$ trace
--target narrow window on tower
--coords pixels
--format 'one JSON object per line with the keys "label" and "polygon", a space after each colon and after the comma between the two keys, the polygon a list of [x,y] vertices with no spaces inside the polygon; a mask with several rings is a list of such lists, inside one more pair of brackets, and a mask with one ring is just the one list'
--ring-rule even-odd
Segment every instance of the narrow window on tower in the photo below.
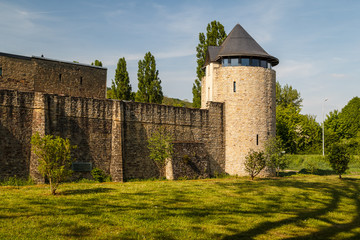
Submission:
{"label": "narrow window on tower", "polygon": [[2,67],[0,67],[0,78],[2,75]]}
{"label": "narrow window on tower", "polygon": [[256,138],[256,145],[260,144],[259,143],[259,137],[257,133]]}
{"label": "narrow window on tower", "polygon": [[236,82],[234,80],[233,85],[233,92],[236,92]]}
{"label": "narrow window on tower", "polygon": [[62,78],[62,74],[59,74],[59,82],[61,82]]}
{"label": "narrow window on tower", "polygon": [[80,77],[80,85],[82,85],[83,81],[83,77]]}

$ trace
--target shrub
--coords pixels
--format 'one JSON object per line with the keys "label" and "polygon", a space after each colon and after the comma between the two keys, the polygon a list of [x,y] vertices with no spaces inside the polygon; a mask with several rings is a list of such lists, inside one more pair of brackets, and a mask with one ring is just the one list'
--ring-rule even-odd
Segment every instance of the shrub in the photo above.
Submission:
{"label": "shrub", "polygon": [[99,182],[105,182],[109,177],[104,171],[98,168],[93,168],[91,172],[91,174],[94,179],[95,180]]}
{"label": "shrub", "polygon": [[279,175],[280,170],[284,170],[288,165],[288,162],[284,155],[284,149],[281,138],[277,136],[268,140],[265,146],[265,154],[267,162],[267,166],[275,170],[276,174],[276,176],[280,176]]}
{"label": "shrub", "polygon": [[78,183],[96,183],[97,181],[85,178],[82,178],[76,181]]}
{"label": "shrub", "polygon": [[72,161],[71,154],[71,150],[77,147],[72,145],[71,146],[69,139],[64,139],[59,136],[55,137],[51,135],[46,135],[42,138],[37,132],[31,139],[32,150],[38,158],[39,165],[38,168],[43,177],[47,177],[49,181],[50,185],[51,194],[53,194],[54,196],[59,184],[67,178],[72,172],[70,168]]}
{"label": "shrub", "polygon": [[260,151],[261,152],[257,152],[253,150],[250,150],[248,154],[245,158],[244,166],[246,171],[248,172],[252,180],[265,168],[266,164],[266,160],[264,152]]}
{"label": "shrub", "polygon": [[350,155],[347,149],[344,145],[337,144],[333,144],[330,148],[328,152],[327,159],[329,162],[333,170],[338,174],[340,179],[342,178],[342,174],[348,169],[348,165],[350,161]]}
{"label": "shrub", "polygon": [[19,179],[16,175],[11,177],[6,178],[2,181],[0,182],[0,186],[18,186],[33,185],[34,183],[34,181],[30,178],[26,179],[20,178]]}
{"label": "shrub", "polygon": [[319,162],[316,160],[309,158],[308,158],[303,161],[303,165],[307,172],[311,173],[312,174],[316,173],[320,167],[319,166]]}

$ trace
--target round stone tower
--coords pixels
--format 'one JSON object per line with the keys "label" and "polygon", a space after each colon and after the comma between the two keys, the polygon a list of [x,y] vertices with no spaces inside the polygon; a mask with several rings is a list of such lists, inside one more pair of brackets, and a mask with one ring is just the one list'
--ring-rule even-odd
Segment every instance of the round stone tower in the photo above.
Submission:
{"label": "round stone tower", "polygon": [[206,108],[208,101],[220,102],[224,103],[225,154],[225,172],[232,175],[247,175],[244,169],[244,164],[245,157],[251,149],[256,151],[263,150],[267,140],[275,136],[276,130],[276,72],[271,69],[279,63],[278,59],[270,55],[238,24],[237,24],[220,47],[209,46],[207,53],[205,65],[205,76],[202,80],[201,108]]}

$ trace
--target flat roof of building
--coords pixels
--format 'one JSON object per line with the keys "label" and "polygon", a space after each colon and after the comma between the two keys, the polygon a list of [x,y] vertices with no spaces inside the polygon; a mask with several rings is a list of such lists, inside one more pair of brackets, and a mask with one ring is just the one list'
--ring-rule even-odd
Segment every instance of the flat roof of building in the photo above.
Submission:
{"label": "flat roof of building", "polygon": [[0,52],[0,56],[3,56],[12,58],[16,58],[26,60],[36,59],[48,61],[63,63],[77,65],[88,67],[90,67],[102,69],[106,70],[108,69],[104,67],[87,64],[78,63],[74,62],[59,60],[48,58],[46,58],[42,56],[31,56],[31,57],[19,55],[13,54],[8,53]]}

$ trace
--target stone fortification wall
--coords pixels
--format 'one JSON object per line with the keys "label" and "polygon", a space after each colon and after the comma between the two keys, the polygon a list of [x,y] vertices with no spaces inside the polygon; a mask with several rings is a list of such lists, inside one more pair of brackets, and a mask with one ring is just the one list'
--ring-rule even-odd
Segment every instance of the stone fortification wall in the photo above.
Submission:
{"label": "stone fortification wall", "polygon": [[206,150],[203,143],[193,142],[174,142],[174,153],[172,157],[167,165],[166,174],[168,179],[191,179],[206,178],[210,177],[209,155]]}
{"label": "stone fortification wall", "polygon": [[214,68],[213,101],[225,102],[225,140],[226,138],[225,147],[226,150],[225,155],[226,162],[225,171],[230,174],[245,175],[243,164],[245,157],[250,149],[257,150],[263,150],[266,142],[270,137],[274,137],[276,132],[276,97],[275,89],[276,85],[275,78],[275,70],[267,69],[260,67],[253,67],[237,66],[235,67],[222,67]]}
{"label": "stone fortification wall", "polygon": [[0,89],[10,89],[22,91],[34,91],[34,73],[35,75],[33,64],[30,57],[14,56],[10,57],[7,55],[0,55],[0,67],[1,71],[0,80]]}
{"label": "stone fortification wall", "polygon": [[[192,109],[152,104],[62,96],[37,92],[21,92],[10,90],[0,90],[0,173],[2,177],[16,175],[20,177],[32,176],[40,181],[41,178],[37,171],[37,164],[36,157],[30,152],[30,137],[36,132],[43,134],[51,134],[69,138],[72,144],[79,145],[74,154],[77,162],[91,162],[94,167],[99,167],[112,176],[115,181],[120,181],[133,178],[149,178],[158,176],[157,168],[148,156],[147,139],[160,125],[165,127],[168,132],[172,133],[176,141],[182,141],[200,143],[204,152],[208,154],[210,173],[221,173],[224,168],[224,140],[223,117],[223,105],[219,103],[211,103],[208,110]],[[89,173],[78,172],[75,177],[89,177]]]}
{"label": "stone fortification wall", "polygon": [[0,89],[4,89],[24,91],[34,91],[48,93],[82,97],[87,97],[105,99],[106,95],[106,81],[107,69],[105,68],[68,62],[64,62],[40,57],[29,57],[0,53]]}
{"label": "stone fortification wall", "polygon": [[34,100],[34,93],[30,92],[22,92],[1,90],[0,93],[0,180],[12,176],[29,176],[30,156],[30,140],[32,133],[32,124]]}
{"label": "stone fortification wall", "polygon": [[71,63],[54,61],[41,58],[32,58],[36,70],[35,87],[35,91],[58,94],[62,94],[71,96],[88,97],[103,99],[106,97],[106,79],[107,69],[98,67]]}
{"label": "stone fortification wall", "polygon": [[124,179],[139,178],[148,178],[158,176],[158,171],[155,165],[148,156],[147,141],[148,137],[161,126],[165,127],[166,131],[172,135],[175,141],[183,141],[200,142],[204,143],[204,148],[209,155],[210,172],[221,172],[224,165],[223,158],[224,160],[224,132],[222,124],[223,105],[218,103],[212,103],[208,110],[203,110],[144,103],[128,102],[124,102],[124,137],[123,154],[124,164]]}
{"label": "stone fortification wall", "polygon": [[[89,98],[69,97],[47,94],[45,95],[47,107],[45,105],[46,117],[46,134],[50,134],[70,139],[72,144],[79,146],[74,152],[74,156],[77,162],[88,162],[92,163],[93,167],[98,167],[110,175],[110,168],[112,157],[112,147],[113,141],[121,141],[121,138],[117,139],[112,139],[113,129],[113,125],[115,110],[120,105],[116,101],[93,99]],[[76,177],[89,177],[89,173],[76,172]]]}
{"label": "stone fortification wall", "polygon": [[[48,134],[69,138],[72,144],[79,146],[74,153],[77,162],[91,162],[94,167],[99,167],[109,174],[111,173],[116,181],[122,181],[122,164],[121,139],[120,116],[120,102],[117,101],[61,96],[36,92],[20,92],[12,90],[0,90],[0,174],[2,178],[16,175],[20,177],[27,177],[29,174],[35,178],[41,181],[41,177],[37,172],[37,165],[36,156],[31,153],[30,139],[35,132],[39,132],[41,135]],[[89,172],[77,172],[74,177],[90,177]]]}

